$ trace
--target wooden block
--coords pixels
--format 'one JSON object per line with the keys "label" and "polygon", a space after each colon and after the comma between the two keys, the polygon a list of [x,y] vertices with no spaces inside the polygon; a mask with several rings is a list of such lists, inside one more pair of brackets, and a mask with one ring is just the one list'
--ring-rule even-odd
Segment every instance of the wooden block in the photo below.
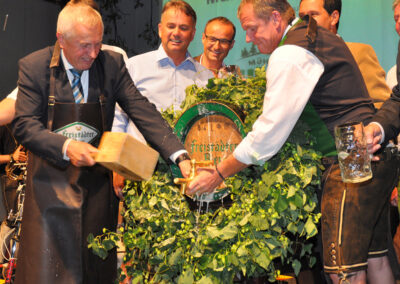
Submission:
{"label": "wooden block", "polygon": [[159,157],[159,153],[150,147],[137,140],[127,133],[113,132],[105,132],[101,139],[99,147],[99,152],[95,158],[96,162],[111,170],[116,172],[121,175],[130,180],[148,180],[152,175]]}

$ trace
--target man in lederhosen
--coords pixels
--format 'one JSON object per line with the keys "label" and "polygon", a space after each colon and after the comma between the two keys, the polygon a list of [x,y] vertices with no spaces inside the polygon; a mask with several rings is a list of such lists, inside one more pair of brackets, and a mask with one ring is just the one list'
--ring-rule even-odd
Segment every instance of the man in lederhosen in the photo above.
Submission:
{"label": "man in lederhosen", "polygon": [[114,229],[117,221],[118,201],[111,188],[109,171],[96,164],[91,155],[97,151],[96,146],[102,133],[111,129],[116,101],[135,123],[150,145],[158,151],[163,158],[178,162],[184,175],[189,172],[190,163],[182,158],[185,149],[152,104],[137,91],[126,69],[121,55],[111,51],[100,51],[103,32],[103,26],[100,14],[87,5],[77,4],[66,6],[60,13],[57,26],[57,45],[35,52],[20,60],[19,67],[18,95],[16,105],[16,115],[12,125],[16,139],[32,153],[29,159],[26,196],[23,219],[20,253],[17,266],[16,283],[112,283],[116,277],[116,254],[112,254],[104,261],[91,253],[87,248],[86,240],[89,233],[96,235],[101,234],[103,228]]}
{"label": "man in lederhosen", "polygon": [[336,125],[348,122],[361,121],[367,124],[372,120],[375,110],[359,69],[350,51],[344,41],[331,32],[319,26],[312,17],[306,16],[302,19],[295,19],[294,10],[286,0],[241,0],[238,10],[238,16],[242,27],[246,32],[246,41],[255,43],[262,54],[270,54],[267,71],[267,89],[264,99],[263,112],[254,124],[252,129],[237,147],[233,154],[211,169],[203,170],[188,186],[188,194],[208,192],[212,191],[227,177],[253,164],[262,164],[276,154],[284,143],[298,120],[305,121],[311,128],[310,132],[316,138],[315,149],[323,154],[327,177],[323,186],[321,206],[321,220],[324,270],[334,283],[368,283],[384,283],[394,283],[393,275],[387,258],[388,212],[390,194],[398,180],[397,170],[398,161],[389,156],[383,161],[372,164],[373,178],[366,182],[355,184],[345,183],[341,180],[334,140],[333,130]]}

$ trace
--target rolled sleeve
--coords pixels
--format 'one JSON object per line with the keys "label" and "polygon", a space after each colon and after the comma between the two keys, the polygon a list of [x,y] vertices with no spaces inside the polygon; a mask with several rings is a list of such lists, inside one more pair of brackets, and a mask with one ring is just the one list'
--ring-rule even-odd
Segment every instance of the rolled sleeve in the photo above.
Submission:
{"label": "rolled sleeve", "polygon": [[272,54],[269,60],[267,72],[267,90],[264,98],[263,111],[254,124],[252,130],[237,147],[234,152],[234,157],[239,161],[246,164],[262,164],[276,154],[285,142],[299,118],[317,83],[324,70],[324,67],[320,60],[313,54],[305,49],[294,45],[285,45],[276,49]]}

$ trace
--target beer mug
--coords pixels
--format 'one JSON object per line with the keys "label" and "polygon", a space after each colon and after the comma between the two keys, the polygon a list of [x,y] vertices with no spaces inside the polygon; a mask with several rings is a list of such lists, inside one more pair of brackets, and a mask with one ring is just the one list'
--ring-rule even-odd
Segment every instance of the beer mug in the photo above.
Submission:
{"label": "beer mug", "polygon": [[339,166],[340,167],[342,180],[347,183],[359,183],[368,180],[372,178],[371,163],[371,158],[368,152],[366,140],[364,132],[364,127],[362,122],[354,122],[352,123],[348,123],[336,126],[334,131],[335,133],[335,143],[338,154]]}

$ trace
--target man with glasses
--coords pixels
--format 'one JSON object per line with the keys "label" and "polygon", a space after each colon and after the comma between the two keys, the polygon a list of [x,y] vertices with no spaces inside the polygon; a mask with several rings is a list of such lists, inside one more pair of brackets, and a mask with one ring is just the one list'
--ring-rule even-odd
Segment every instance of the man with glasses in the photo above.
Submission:
{"label": "man with glasses", "polygon": [[232,65],[225,65],[223,61],[234,46],[235,40],[236,29],[233,23],[228,19],[224,17],[217,17],[208,21],[203,32],[202,39],[204,50],[202,54],[194,58],[197,61],[212,72],[215,77],[221,77],[227,74],[240,74],[240,70],[238,66]]}

